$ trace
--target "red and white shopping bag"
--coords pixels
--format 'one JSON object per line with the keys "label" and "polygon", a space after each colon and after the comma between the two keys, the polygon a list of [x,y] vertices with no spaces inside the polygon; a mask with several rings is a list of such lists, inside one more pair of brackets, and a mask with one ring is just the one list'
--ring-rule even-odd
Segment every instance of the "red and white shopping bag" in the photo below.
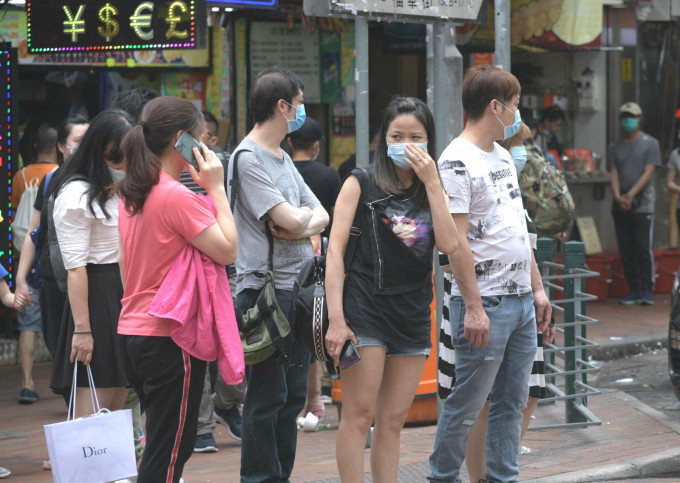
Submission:
{"label": "red and white shopping bag", "polygon": [[54,483],[102,483],[130,477],[137,475],[131,409],[111,411],[99,407],[90,367],[87,367],[93,410],[93,415],[75,419],[76,386],[77,362],[74,369],[74,375],[67,421],[44,426]]}

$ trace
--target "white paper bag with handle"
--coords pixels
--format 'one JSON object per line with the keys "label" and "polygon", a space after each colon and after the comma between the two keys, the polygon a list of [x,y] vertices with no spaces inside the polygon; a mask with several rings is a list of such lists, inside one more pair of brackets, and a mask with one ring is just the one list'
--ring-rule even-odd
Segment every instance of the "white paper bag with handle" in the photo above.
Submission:
{"label": "white paper bag with handle", "polygon": [[77,362],[76,362],[70,400],[67,421],[44,426],[54,483],[96,483],[113,481],[137,475],[131,409],[111,411],[99,407],[90,367],[87,367],[93,411],[92,415],[75,419]]}

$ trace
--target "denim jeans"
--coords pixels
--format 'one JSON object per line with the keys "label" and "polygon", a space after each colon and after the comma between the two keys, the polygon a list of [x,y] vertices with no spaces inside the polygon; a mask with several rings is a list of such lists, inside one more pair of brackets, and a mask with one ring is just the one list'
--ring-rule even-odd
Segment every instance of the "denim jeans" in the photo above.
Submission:
{"label": "denim jeans", "polygon": [[430,457],[431,475],[429,479],[436,482],[460,482],[459,471],[465,456],[466,442],[471,428],[489,396],[490,402],[486,443],[487,482],[505,482],[518,481],[519,470],[518,465],[522,415],[521,410],[526,407],[529,389],[528,384],[537,344],[535,315],[532,293],[520,295],[482,297],[482,303],[490,321],[488,346],[484,349],[476,349],[464,336],[465,305],[461,296],[451,296],[450,315],[451,331],[455,352],[455,368],[456,382],[440,413],[433,452]]}
{"label": "denim jeans", "polygon": [[[261,363],[247,366],[246,371],[247,387],[242,416],[241,483],[288,482],[293,469],[296,451],[297,433],[296,417],[303,409],[306,397],[310,354],[301,344],[294,339],[292,333],[284,340],[284,349],[287,356],[283,362],[277,362],[277,358],[273,356]],[[237,306],[244,312],[253,305],[260,291],[247,289],[237,295]],[[284,314],[287,314],[292,300],[292,292],[276,289],[276,298]]]}

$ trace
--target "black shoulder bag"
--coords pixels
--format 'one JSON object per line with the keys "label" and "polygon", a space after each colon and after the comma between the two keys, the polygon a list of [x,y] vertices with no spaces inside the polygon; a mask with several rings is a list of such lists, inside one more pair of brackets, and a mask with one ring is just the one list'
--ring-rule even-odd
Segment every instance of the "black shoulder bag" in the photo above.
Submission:
{"label": "black shoulder bag", "polygon": [[[287,318],[294,327],[294,337],[311,352],[316,359],[325,364],[331,376],[337,379],[337,369],[332,358],[328,353],[325,344],[325,338],[329,325],[325,287],[325,281],[326,259],[324,255],[314,257],[304,264],[294,284],[292,304]],[[360,227],[362,208],[362,202],[367,195],[369,174],[365,169],[356,169],[351,172],[358,178],[361,188],[361,194],[356,210],[344,256],[344,266],[346,275],[352,263],[361,233]]]}
{"label": "black shoulder bag", "polygon": [[[253,306],[243,313],[236,309],[236,316],[246,364],[256,364],[264,361],[275,354],[278,362],[282,362],[287,357],[282,344],[284,338],[290,334],[291,328],[276,299],[273,268],[273,236],[267,223],[265,221],[265,229],[269,245],[268,264],[268,271],[263,276],[266,280]],[[249,150],[239,150],[234,155],[232,174],[232,178],[229,183],[231,190],[231,198],[230,205],[232,213],[234,213],[239,190],[238,157],[243,152],[253,152]]]}

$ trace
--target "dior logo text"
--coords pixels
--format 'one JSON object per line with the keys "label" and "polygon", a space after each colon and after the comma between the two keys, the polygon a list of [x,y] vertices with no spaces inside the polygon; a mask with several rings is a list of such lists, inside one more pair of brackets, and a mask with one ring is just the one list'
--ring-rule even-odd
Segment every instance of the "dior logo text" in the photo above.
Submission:
{"label": "dior logo text", "polygon": [[84,458],[103,455],[106,454],[107,448],[98,449],[93,447],[87,446],[83,446],[85,447],[82,447]]}

